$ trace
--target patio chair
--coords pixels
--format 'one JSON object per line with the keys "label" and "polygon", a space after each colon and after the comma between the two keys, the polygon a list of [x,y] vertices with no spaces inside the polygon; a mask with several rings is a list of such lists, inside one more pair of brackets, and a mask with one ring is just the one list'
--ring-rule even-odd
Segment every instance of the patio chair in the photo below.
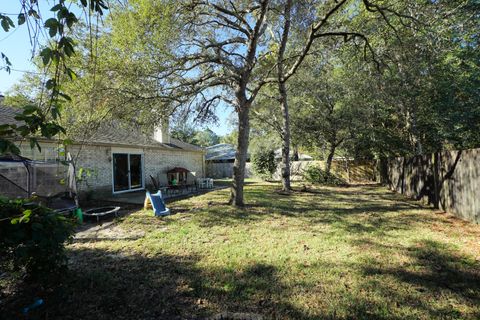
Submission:
{"label": "patio chair", "polygon": [[148,205],[147,201],[149,201],[154,211],[155,216],[165,216],[170,214],[170,210],[165,206],[165,203],[163,199],[161,191],[156,192],[158,193],[152,194],[148,191],[146,193],[145,207],[149,206]]}
{"label": "patio chair", "polygon": [[198,178],[197,181],[197,185],[199,189],[202,189],[207,188],[207,184],[206,179],[200,178]]}
{"label": "patio chair", "polygon": [[208,178],[207,180],[206,178],[207,184],[207,188],[213,188],[213,180],[212,178]]}

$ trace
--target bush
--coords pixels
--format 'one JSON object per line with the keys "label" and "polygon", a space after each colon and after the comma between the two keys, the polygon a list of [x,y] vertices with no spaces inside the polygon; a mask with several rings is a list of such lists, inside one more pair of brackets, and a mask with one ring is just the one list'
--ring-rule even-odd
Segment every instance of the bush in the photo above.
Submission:
{"label": "bush", "polygon": [[264,150],[259,150],[253,154],[252,159],[252,166],[254,171],[257,175],[263,179],[271,179],[272,176],[276,169],[275,154],[273,150],[268,150],[262,149]]}
{"label": "bush", "polygon": [[320,167],[316,166],[309,166],[304,172],[304,178],[309,182],[313,184],[319,184],[338,185],[342,185],[347,183],[342,179],[338,177],[331,173],[328,173],[321,169]]}
{"label": "bush", "polygon": [[26,275],[29,280],[42,280],[66,267],[65,243],[72,239],[75,224],[74,220],[60,215],[45,207],[30,203],[28,199],[10,200],[0,197],[0,257],[0,269]]}

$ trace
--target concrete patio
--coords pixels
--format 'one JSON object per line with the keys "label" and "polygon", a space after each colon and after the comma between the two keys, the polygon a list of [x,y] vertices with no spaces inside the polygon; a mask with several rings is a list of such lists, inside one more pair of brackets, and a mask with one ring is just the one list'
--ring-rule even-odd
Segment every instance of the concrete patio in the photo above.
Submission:
{"label": "concrete patio", "polygon": [[[98,201],[102,201],[119,203],[139,205],[143,205],[145,198],[146,190],[141,190],[124,193],[116,194],[112,194],[108,196],[102,196],[93,198]],[[225,185],[214,185],[213,188],[192,190],[190,189],[169,190],[169,192],[163,192],[164,198],[167,202],[177,199],[186,198],[198,195],[225,188],[228,187]]]}

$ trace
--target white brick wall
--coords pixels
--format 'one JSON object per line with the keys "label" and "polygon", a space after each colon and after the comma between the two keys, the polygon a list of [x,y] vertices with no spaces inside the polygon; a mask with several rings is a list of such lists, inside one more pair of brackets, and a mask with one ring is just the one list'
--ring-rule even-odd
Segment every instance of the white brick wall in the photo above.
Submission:
{"label": "white brick wall", "polygon": [[[167,184],[167,179],[166,172],[175,167],[183,167],[191,171],[197,177],[203,177],[204,173],[203,153],[178,150],[167,150],[155,148],[131,148],[125,149],[106,146],[86,146],[82,148],[76,161],[76,167],[77,171],[83,168],[92,174],[88,177],[86,183],[81,183],[80,190],[83,191],[90,189],[108,192],[112,190],[112,152],[126,152],[143,154],[144,168],[144,181],[147,186],[151,184],[150,174],[163,184]],[[68,151],[75,157],[78,151],[78,146],[70,146]],[[194,175],[189,175],[190,180],[194,178]]]}
{"label": "white brick wall", "polygon": [[111,147],[107,146],[95,146],[85,145],[82,147],[74,145],[75,146],[69,146],[68,149],[74,159],[77,173],[82,169],[85,173],[86,180],[79,183],[79,191],[95,190],[99,190],[107,192],[112,190],[112,172],[111,151]]}
{"label": "white brick wall", "polygon": [[188,176],[189,181],[193,181],[192,179],[204,176],[204,169],[203,154],[198,152],[172,151],[153,149],[145,149],[144,160],[146,174],[145,176],[147,185],[150,184],[150,180],[149,176],[151,175],[157,179],[163,185],[167,184],[167,177],[166,172],[175,167],[182,167],[188,169],[193,173]]}
{"label": "white brick wall", "polygon": [[[108,193],[112,193],[112,176],[113,174],[112,151],[118,153],[137,153],[143,155],[144,169],[143,175],[146,187],[151,184],[150,174],[164,185],[168,182],[166,172],[175,167],[182,167],[188,169],[193,173],[188,176],[190,182],[195,178],[204,176],[204,154],[200,152],[195,152],[179,150],[171,150],[155,148],[128,148],[93,145],[70,145],[66,151],[70,152],[75,161],[77,173],[82,169],[87,172],[86,181],[79,183],[79,191],[85,191],[92,190],[96,192]],[[22,155],[36,159],[46,160],[58,158],[58,145],[50,143],[41,143],[42,149],[42,154],[35,150],[33,151],[27,146],[22,146]]]}

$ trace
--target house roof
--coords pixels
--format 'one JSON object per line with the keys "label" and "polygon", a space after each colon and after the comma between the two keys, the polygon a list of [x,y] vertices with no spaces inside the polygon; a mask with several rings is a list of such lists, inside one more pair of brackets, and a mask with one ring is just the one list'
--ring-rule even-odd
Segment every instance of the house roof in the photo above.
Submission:
{"label": "house roof", "polygon": [[[224,144],[219,144],[205,148],[206,152],[205,160],[208,161],[212,161],[216,160],[219,161],[230,160],[234,160],[235,158],[236,148],[235,146],[231,144],[227,144],[223,143]],[[247,155],[248,159],[250,156],[248,153]]]}
{"label": "house roof", "polygon": [[1,105],[1,99],[0,101],[0,124],[20,124],[20,122],[14,119],[15,115],[20,112],[20,110],[15,108],[8,107]]}
{"label": "house roof", "polygon": [[[206,152],[205,161],[218,161],[233,160],[235,159],[236,147],[231,144],[227,144],[219,144],[205,148]],[[301,154],[300,152],[299,156],[299,160],[304,161],[309,161],[314,158],[306,154]],[[276,160],[281,159],[281,149],[277,149],[275,152],[275,156]],[[291,159],[293,156],[293,152],[291,152]],[[250,158],[250,154],[248,154],[248,158]]]}
{"label": "house roof", "polygon": [[[107,145],[117,145],[135,147],[160,148],[165,149],[203,152],[203,148],[184,142],[174,138],[170,139],[170,143],[161,143],[153,139],[153,136],[149,136],[143,133],[140,129],[133,126],[126,127],[117,122],[107,122],[99,127],[92,135],[88,135],[88,141],[84,141],[85,144],[94,145],[98,144]],[[14,119],[15,115],[20,111],[17,109],[0,105],[0,124],[20,124],[20,122]]]}

